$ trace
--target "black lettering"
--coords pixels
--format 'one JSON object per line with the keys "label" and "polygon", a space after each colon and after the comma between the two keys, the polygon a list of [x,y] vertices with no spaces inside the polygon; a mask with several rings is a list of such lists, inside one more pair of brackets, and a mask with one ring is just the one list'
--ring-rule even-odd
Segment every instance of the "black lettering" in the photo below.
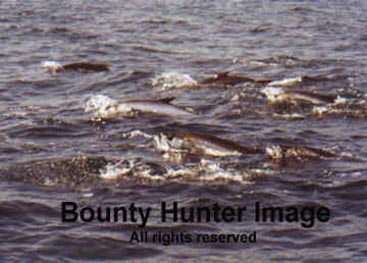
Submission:
{"label": "black lettering", "polygon": [[283,209],[280,207],[266,207],[268,208],[263,208],[262,211],[263,222],[266,222],[267,220],[267,215],[269,211],[270,217],[270,222],[275,222],[276,220],[276,214],[278,214],[278,220],[279,222],[283,222]]}
{"label": "black lettering", "polygon": [[[182,207],[181,210],[181,221],[185,223],[195,222],[194,221],[194,208],[192,207],[188,208],[188,209],[184,207]],[[186,215],[187,213],[188,215],[188,217],[186,217]],[[186,210],[188,210],[188,212],[186,213]]]}
{"label": "black lettering", "polygon": [[251,243],[256,243],[256,231],[253,232],[253,233],[248,236],[248,241]]}
{"label": "black lettering", "polygon": [[133,204],[132,202],[129,209],[130,211],[130,218],[131,222],[137,222],[137,219],[135,215],[136,209],[134,202]]}
{"label": "black lettering", "polygon": [[221,222],[219,216],[220,207],[219,206],[216,202],[213,206],[213,213],[214,221],[217,222]]}
{"label": "black lettering", "polygon": [[[315,220],[314,208],[312,207],[304,207],[301,211],[300,216],[301,214],[301,219],[303,222],[302,221],[301,226],[306,227],[304,228],[309,228],[314,226],[314,218]],[[307,224],[308,223],[310,224]]]}
{"label": "black lettering", "polygon": [[[77,208],[77,204],[74,202],[62,202],[62,209],[61,213],[62,217],[62,222],[76,222],[78,218],[78,213],[76,212]],[[73,207],[70,209],[68,209],[69,206]]]}
{"label": "black lettering", "polygon": [[[210,209],[207,207],[199,207],[198,210],[198,216],[197,214],[198,218],[198,222],[202,222],[202,218],[205,217],[206,222],[210,222],[210,217],[211,219],[210,213]],[[203,217],[203,212],[205,212],[205,214]]]}
{"label": "black lettering", "polygon": [[119,220],[119,213],[121,210],[122,214],[122,219],[121,221],[123,222],[127,222],[127,212],[126,208],[121,206],[122,207],[114,207],[114,222],[118,222]]}
{"label": "black lettering", "polygon": [[100,206],[97,210],[97,220],[100,222],[110,222],[111,220],[111,209],[110,207],[106,207],[105,212],[105,216],[103,217],[102,209]]}
{"label": "black lettering", "polygon": [[261,216],[260,208],[260,204],[261,203],[257,202],[255,204],[255,220],[256,222],[260,222],[260,214]]}
{"label": "black lettering", "polygon": [[223,221],[226,222],[232,222],[234,219],[235,212],[233,208],[231,207],[225,207],[222,212]]}
{"label": "black lettering", "polygon": [[177,222],[178,220],[178,206],[177,202],[173,202],[173,208],[171,209],[167,209],[166,206],[166,202],[162,202],[161,205],[161,220],[162,222],[166,222],[167,219],[166,218],[168,214],[173,214],[173,222]]}
{"label": "black lettering", "polygon": [[136,242],[137,243],[141,242],[139,240],[139,236],[137,231],[134,231],[131,236],[130,241],[130,243]]}
{"label": "black lettering", "polygon": [[299,221],[298,214],[298,210],[297,208],[292,206],[293,207],[287,207],[286,209],[287,215],[286,213],[285,220],[288,222],[297,222]]}
{"label": "black lettering", "polygon": [[[85,222],[89,222],[93,221],[94,217],[94,210],[92,208],[88,207],[84,207],[84,208],[80,210],[80,216],[81,220]],[[87,216],[89,213],[89,217]]]}
{"label": "black lettering", "polygon": [[142,223],[138,226],[141,227],[145,227],[148,221],[151,209],[153,208],[149,207],[146,209],[146,213],[145,214],[143,208],[139,207],[138,210],[142,220]]}
{"label": "black lettering", "polygon": [[324,207],[320,207],[317,211],[317,219],[321,222],[328,222],[330,218],[330,210],[328,208]]}

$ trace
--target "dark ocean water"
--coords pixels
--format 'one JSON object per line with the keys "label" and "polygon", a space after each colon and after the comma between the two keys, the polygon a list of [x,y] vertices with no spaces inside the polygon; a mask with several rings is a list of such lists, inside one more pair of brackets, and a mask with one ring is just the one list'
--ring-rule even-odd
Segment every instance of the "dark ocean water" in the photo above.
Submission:
{"label": "dark ocean water", "polygon": [[[0,1],[1,52],[0,83],[0,238],[0,262],[309,262],[367,262],[367,122],[367,62],[366,1],[354,1],[227,1]],[[244,145],[255,144],[266,146],[282,143],[328,149],[353,159],[292,162],[281,165],[264,156],[211,158],[207,157],[197,160],[172,160],[159,153],[150,137],[163,130],[182,132],[192,131],[215,135]],[[289,88],[340,96],[348,102],[336,108],[326,108],[323,114],[317,114],[314,107],[279,107],[269,104],[260,91],[264,86],[251,83],[240,84],[227,88],[208,87],[195,89],[154,87],[152,83],[169,72],[177,76],[187,74],[197,81],[224,71],[256,79],[281,80],[303,76],[309,79]],[[98,122],[91,121],[91,114],[85,111],[87,100],[100,93],[118,101],[175,97],[174,104],[193,109],[199,115],[190,120],[172,116],[141,115]],[[129,206],[133,203],[144,208],[153,208],[146,228],[138,228],[139,222],[92,223],[61,223],[61,203],[66,201],[89,207]],[[189,207],[213,206],[247,207],[243,222],[175,223],[162,223],[159,216],[161,202]],[[265,206],[327,207],[331,213],[329,222],[317,222],[308,229],[299,223],[255,222],[253,209],[256,201]],[[151,242],[136,244],[130,242],[132,232],[142,230],[153,233],[220,234],[256,233],[256,243],[221,243],[173,242],[169,245]],[[66,63],[82,61],[111,64],[111,71],[87,74],[68,72],[51,75],[40,66],[43,61]],[[115,169],[109,160],[126,164],[128,172]],[[118,174],[117,178],[105,180],[95,174]],[[95,160],[91,168],[83,162],[82,155]],[[297,113],[303,118],[291,118]]]}

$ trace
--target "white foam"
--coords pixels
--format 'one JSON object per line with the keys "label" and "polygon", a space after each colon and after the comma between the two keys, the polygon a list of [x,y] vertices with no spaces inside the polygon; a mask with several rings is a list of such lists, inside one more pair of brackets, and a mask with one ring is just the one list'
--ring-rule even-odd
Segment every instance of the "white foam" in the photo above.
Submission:
{"label": "white foam", "polygon": [[125,178],[136,179],[147,179],[156,181],[173,180],[189,180],[207,182],[212,182],[216,183],[226,181],[235,181],[241,183],[252,183],[248,180],[255,176],[268,175],[260,169],[255,171],[239,171],[234,168],[227,168],[221,167],[221,163],[211,160],[202,159],[199,164],[191,166],[175,165],[174,167],[167,165],[163,173],[157,171],[148,164],[145,163],[140,160],[136,160],[122,160],[118,163],[106,165],[102,170],[101,168],[99,177],[104,180],[117,180]]}
{"label": "white foam", "polygon": [[53,61],[44,61],[41,63],[41,67],[44,68],[45,68],[51,73],[55,73],[57,70],[62,68],[62,65],[60,63]]}
{"label": "white foam", "polygon": [[100,178],[101,178],[105,180],[114,180],[121,176],[130,172],[131,168],[119,167],[119,165],[117,164],[109,164],[104,167],[105,168],[100,170]]}
{"label": "white foam", "polygon": [[292,120],[298,120],[306,118],[304,117],[306,116],[299,113],[282,114],[273,113],[273,117]]}
{"label": "white foam", "polygon": [[160,151],[169,153],[174,154],[184,154],[188,152],[186,149],[181,149],[182,141],[180,138],[173,138],[172,140],[168,139],[168,138],[164,133],[160,133],[160,134],[154,136],[153,138],[156,145],[156,148]]}
{"label": "white foam", "polygon": [[167,179],[177,179],[181,178],[190,179],[197,181],[214,182],[226,180],[224,181],[235,181],[240,183],[244,183],[249,182],[245,179],[249,176],[247,174],[239,173],[233,170],[228,170],[221,168],[219,164],[212,163],[207,166],[200,165],[197,167],[190,168],[186,167],[181,167],[177,169],[171,168],[167,168]]}
{"label": "white foam", "polygon": [[247,177],[246,175],[238,174],[231,171],[220,170],[220,171],[215,172],[208,174],[206,174],[200,178],[202,182],[203,181],[215,181],[220,180],[233,181],[237,182],[244,183],[246,182],[245,178]]}
{"label": "white foam", "polygon": [[286,78],[281,80],[273,81],[269,83],[268,82],[268,86],[280,86],[282,87],[291,86],[297,83],[302,82],[302,77],[295,77],[293,78]]}
{"label": "white foam", "polygon": [[99,178],[106,180],[115,180],[123,178],[138,179],[147,179],[156,181],[165,179],[165,174],[161,174],[154,169],[151,165],[141,161],[137,159],[123,159],[117,163],[113,164],[107,164],[104,168],[100,170]]}
{"label": "white foam", "polygon": [[176,72],[166,72],[159,75],[157,76],[151,80],[151,85],[161,91],[167,90],[175,88],[189,88],[194,86],[197,85],[197,81],[193,79],[190,75]]}
{"label": "white foam", "polygon": [[312,112],[317,115],[321,116],[329,111],[329,108],[325,106],[314,106]]}
{"label": "white foam", "polygon": [[93,95],[86,103],[85,108],[85,112],[93,112],[94,114],[94,118],[107,118],[117,113],[118,109],[115,108],[117,107],[110,107],[113,105],[118,105],[117,101],[105,95]]}
{"label": "white foam", "polygon": [[250,176],[246,171],[239,171],[234,169],[221,167],[221,163],[219,162],[214,161],[205,159],[201,159],[199,169],[197,172],[201,181],[223,181],[221,180],[230,181],[234,181],[242,183],[248,183],[248,178],[249,180]]}
{"label": "white foam", "polygon": [[236,171],[235,169],[227,168],[222,168],[220,163],[212,160],[201,159],[199,164],[189,167],[185,166],[175,167],[166,166],[166,179],[171,180],[185,179],[190,180],[197,181],[210,182],[231,181],[235,181],[241,183],[248,183],[248,179],[250,178],[250,175],[244,171]]}
{"label": "white foam", "polygon": [[147,139],[151,139],[155,137],[155,136],[149,134],[141,131],[139,130],[132,130],[134,131],[123,133],[122,136],[124,138],[131,138],[142,137]]}
{"label": "white foam", "polygon": [[85,112],[98,111],[101,109],[105,109],[108,106],[117,103],[117,101],[105,95],[93,95],[86,103]]}
{"label": "white foam", "polygon": [[186,168],[182,167],[178,169],[175,169],[171,167],[168,167],[167,170],[167,178],[171,179],[183,177],[185,178],[194,177],[196,176],[194,172],[190,168]]}
{"label": "white foam", "polygon": [[278,87],[275,87],[269,86],[262,89],[261,88],[261,93],[262,93],[266,96],[269,101],[276,101],[283,100],[282,96],[284,94],[284,90],[282,88]]}
{"label": "white foam", "polygon": [[272,146],[266,147],[266,153],[272,158],[276,160],[279,160],[283,158],[283,153],[282,148],[278,145],[274,145],[276,146]]}
{"label": "white foam", "polygon": [[155,135],[153,138],[156,145],[156,147],[159,151],[166,152],[171,151],[171,146],[170,146],[168,141],[167,136],[162,133],[161,134]]}
{"label": "white foam", "polygon": [[335,100],[334,99],[334,104],[340,105],[341,104],[345,104],[347,101],[347,99],[339,96],[339,94]]}

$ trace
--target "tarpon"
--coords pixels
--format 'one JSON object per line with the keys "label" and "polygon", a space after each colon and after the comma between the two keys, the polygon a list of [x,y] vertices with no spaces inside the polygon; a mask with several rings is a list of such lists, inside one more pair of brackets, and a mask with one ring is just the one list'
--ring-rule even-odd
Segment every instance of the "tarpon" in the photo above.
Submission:
{"label": "tarpon", "polygon": [[174,98],[173,97],[155,100],[130,100],[122,102],[118,102],[107,97],[103,95],[97,95],[92,98],[87,104],[86,111],[95,111],[95,118],[107,119],[130,114],[135,112],[142,113],[151,113],[161,115],[175,116],[188,117],[193,117],[196,115],[182,107],[174,105],[170,103]]}
{"label": "tarpon", "polygon": [[338,157],[336,153],[322,149],[307,146],[293,145],[277,145],[266,148],[267,153],[272,159],[277,161],[294,160],[304,161],[305,160],[334,160]]}
{"label": "tarpon", "polygon": [[173,134],[165,133],[160,133],[154,137],[157,147],[160,151],[167,152],[173,152],[186,154],[203,155],[220,157],[229,156],[239,156],[249,154],[253,154],[261,153],[265,152],[256,147],[248,146],[243,146],[236,143],[232,141],[224,139],[210,135],[197,133],[177,133]]}
{"label": "tarpon", "polygon": [[338,97],[334,95],[321,94],[309,91],[286,91],[281,88],[275,87],[265,87],[262,91],[267,97],[270,102],[275,103],[289,103],[296,104],[303,103],[317,105],[325,104],[330,103],[334,103]]}
{"label": "tarpon", "polygon": [[252,83],[257,83],[266,85],[267,84],[272,81],[266,80],[258,80],[246,77],[231,75],[229,75],[229,72],[222,72],[213,77],[204,78],[198,82],[198,85],[207,85],[211,84],[218,85],[228,85],[232,86],[237,84],[249,82]]}
{"label": "tarpon", "polygon": [[81,62],[66,64],[62,65],[56,62],[52,61],[46,61],[42,63],[42,67],[46,68],[49,72],[53,74],[56,73],[63,71],[76,71],[84,73],[100,72],[105,71],[109,71],[110,69],[110,65],[106,64],[99,64],[93,63]]}
{"label": "tarpon", "polygon": [[290,91],[285,93],[285,96],[289,99],[293,101],[297,101],[309,103],[319,105],[317,104],[333,103],[337,97],[338,96],[332,95],[330,95],[320,94],[308,91]]}

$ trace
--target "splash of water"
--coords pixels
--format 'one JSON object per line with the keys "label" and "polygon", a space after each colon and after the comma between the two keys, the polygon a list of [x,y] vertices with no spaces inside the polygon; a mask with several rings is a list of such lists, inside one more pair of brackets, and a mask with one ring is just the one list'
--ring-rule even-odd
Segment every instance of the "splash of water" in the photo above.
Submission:
{"label": "splash of water", "polygon": [[176,72],[166,72],[159,75],[157,76],[151,80],[151,83],[153,87],[160,91],[163,91],[175,88],[188,88],[193,87],[197,85],[197,81],[193,79],[190,75]]}

